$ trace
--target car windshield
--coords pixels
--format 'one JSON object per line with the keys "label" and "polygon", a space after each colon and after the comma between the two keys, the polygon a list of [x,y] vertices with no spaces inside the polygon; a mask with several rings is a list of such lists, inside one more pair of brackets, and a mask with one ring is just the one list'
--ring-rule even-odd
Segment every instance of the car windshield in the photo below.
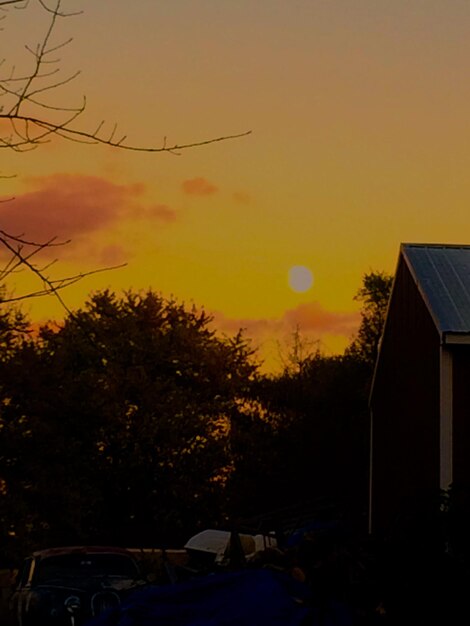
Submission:
{"label": "car windshield", "polygon": [[119,554],[81,554],[77,553],[52,556],[43,558],[37,565],[35,576],[36,583],[43,583],[52,579],[69,578],[87,578],[99,576],[116,576],[133,579],[138,577],[138,570],[132,558]]}

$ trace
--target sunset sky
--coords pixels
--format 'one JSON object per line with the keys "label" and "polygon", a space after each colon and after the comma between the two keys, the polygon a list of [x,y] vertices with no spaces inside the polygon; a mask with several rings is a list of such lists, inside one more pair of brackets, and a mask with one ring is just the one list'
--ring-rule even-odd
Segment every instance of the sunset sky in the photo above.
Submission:
{"label": "sunset sky", "polygon": [[[115,122],[131,144],[155,146],[191,142],[251,131],[247,137],[183,151],[181,155],[134,153],[97,146],[85,146],[58,140],[23,155],[3,150],[2,174],[18,174],[14,179],[2,179],[3,198],[16,197],[1,207],[1,228],[39,241],[56,236],[73,241],[53,254],[61,259],[50,271],[54,277],[121,263],[127,267],[88,278],[62,294],[70,307],[79,307],[93,289],[149,288],[202,307],[214,315],[217,329],[231,333],[244,326],[272,370],[276,366],[278,347],[297,326],[312,341],[319,340],[327,354],[341,351],[358,325],[358,305],[353,299],[364,273],[373,269],[394,272],[400,242],[470,243],[470,3],[466,0],[289,0],[65,0],[65,7],[84,11],[58,25],[56,43],[73,36],[72,43],[59,52],[63,77],[81,70],[75,81],[53,92],[54,103],[73,107],[86,94],[88,106],[76,126],[93,131],[102,119],[110,133]],[[35,46],[48,24],[32,6],[26,11],[9,10],[2,26],[4,74],[14,65],[26,71],[30,62],[23,45]],[[54,298],[28,301],[24,308],[37,321],[64,315]],[[289,272],[294,265],[309,268],[314,278],[309,290],[299,293],[289,285]],[[37,287],[25,273],[15,277],[16,293]]]}

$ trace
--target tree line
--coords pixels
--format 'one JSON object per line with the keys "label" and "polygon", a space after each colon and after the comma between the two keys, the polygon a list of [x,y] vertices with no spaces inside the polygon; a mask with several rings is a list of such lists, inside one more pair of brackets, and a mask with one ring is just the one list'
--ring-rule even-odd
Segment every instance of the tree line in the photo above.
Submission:
{"label": "tree line", "polygon": [[[334,493],[353,482],[362,498],[366,455],[367,390],[374,347],[380,292],[373,283],[389,280],[385,275],[372,273],[358,296],[364,304],[361,330],[343,356],[327,357],[318,352],[305,356],[298,370],[288,368],[278,377],[261,376],[251,346],[241,332],[232,338],[221,338],[211,329],[209,316],[152,292],[117,295],[108,291],[93,295],[80,311],[69,311],[60,294],[63,288],[87,275],[54,278],[38,259],[44,249],[65,243],[54,239],[30,241],[25,223],[24,236],[0,229],[0,247],[7,256],[0,277],[0,559],[15,558],[34,547],[75,542],[157,543],[178,541],[201,526],[220,524],[314,494]],[[30,56],[22,68],[12,59],[9,69],[0,77],[3,129],[0,144],[9,154],[38,148],[52,140],[77,140],[127,150],[170,153],[249,134],[243,133],[180,143],[144,146],[131,144],[102,121],[95,130],[78,126],[86,103],[64,104],[57,97],[76,74],[61,74],[61,55],[68,42],[56,36],[61,23],[78,13],[66,9],[63,0],[0,0],[1,17],[39,20],[39,40],[24,43]],[[42,294],[53,295],[63,303],[67,315],[63,324],[32,330],[28,318],[13,304],[20,299]],[[31,272],[42,286],[36,291],[15,296],[9,286],[19,268]]]}
{"label": "tree line", "polygon": [[0,308],[0,558],[10,560],[33,548],[70,543],[114,543],[128,545],[178,545],[201,527],[231,525],[234,520],[320,496],[351,497],[361,510],[367,499],[368,428],[367,397],[372,368],[371,346],[376,346],[391,278],[383,273],[367,274],[358,296],[363,306],[360,330],[342,356],[325,356],[319,350],[304,357],[299,368],[287,368],[279,376],[262,375],[250,344],[241,331],[233,337],[221,337],[212,329],[209,315],[151,291],[144,293],[102,291],[91,296],[81,309],[71,312],[59,326],[46,325],[33,332],[25,314],[10,305]]}

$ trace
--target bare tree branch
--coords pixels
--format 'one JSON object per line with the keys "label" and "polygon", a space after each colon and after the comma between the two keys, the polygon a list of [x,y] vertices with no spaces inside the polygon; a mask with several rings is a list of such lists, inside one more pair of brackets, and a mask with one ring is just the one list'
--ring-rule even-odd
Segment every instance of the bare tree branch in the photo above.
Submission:
{"label": "bare tree branch", "polygon": [[28,0],[2,0],[4,1],[0,1],[0,7],[5,6],[3,5],[18,4],[20,3],[27,4]]}
{"label": "bare tree branch", "polygon": [[[164,152],[176,154],[183,150],[248,136],[251,131],[225,135],[198,141],[180,143],[157,145],[143,146],[126,141],[126,135],[116,137],[117,125],[113,126],[111,130],[105,131],[105,120],[100,123],[95,131],[81,129],[74,124],[86,109],[86,97],[80,105],[51,104],[42,100],[38,96],[62,87],[73,81],[81,72],[77,71],[67,76],[44,84],[43,81],[60,74],[60,67],[50,71],[44,71],[47,65],[60,63],[61,58],[49,58],[52,53],[62,50],[71,43],[72,38],[58,43],[53,42],[58,23],[62,19],[75,16],[82,12],[64,12],[63,7],[63,0],[55,0],[51,3],[41,0],[35,0],[49,17],[42,40],[34,46],[25,46],[33,58],[33,66],[30,71],[17,76],[14,67],[8,76],[0,79],[0,95],[10,99],[9,107],[3,106],[0,110],[0,118],[10,126],[10,132],[0,137],[0,147],[21,151],[33,149],[53,136],[83,143],[98,144],[135,152],[160,153]],[[41,109],[65,115],[62,120],[53,120],[40,114]],[[10,0],[1,4],[17,4],[26,7],[31,0]],[[25,110],[26,105],[37,109],[37,111]]]}
{"label": "bare tree branch", "polygon": [[[77,124],[86,108],[87,102],[85,96],[80,104],[74,105],[50,102],[46,96],[67,85],[79,75],[79,70],[66,75],[62,75],[60,54],[72,41],[72,37],[58,42],[55,37],[58,25],[62,20],[79,15],[82,11],[66,12],[64,0],[0,0],[1,20],[6,16],[11,5],[16,9],[30,9],[34,3],[45,19],[44,31],[39,43],[25,45],[32,65],[27,70],[17,71],[14,64],[8,72],[5,59],[0,60],[3,76],[0,75],[0,94],[3,104],[0,108],[0,147],[19,152],[33,150],[55,138],[59,138],[79,143],[105,145],[118,149],[135,152],[180,154],[183,150],[248,136],[250,131],[196,141],[168,144],[165,136],[161,145],[140,145],[127,140],[127,135],[118,133],[117,123],[110,128],[103,119],[94,130],[82,129]],[[24,269],[32,273],[41,283],[41,288],[25,295],[1,298],[1,302],[14,302],[28,298],[51,295],[57,298],[68,313],[71,314],[59,292],[87,276],[122,266],[103,268],[53,280],[48,271],[54,262],[42,267],[35,261],[41,253],[52,247],[64,245],[69,242],[58,242],[55,237],[43,242],[30,241],[23,235],[15,235],[2,230],[0,213],[0,247],[7,251],[10,256],[0,273],[0,285],[14,274]]]}
{"label": "bare tree branch", "polygon": [[[24,268],[28,269],[38,278],[42,285],[41,289],[17,296],[2,296],[2,303],[10,303],[34,297],[49,296],[55,296],[67,312],[72,315],[70,311],[59,292],[64,289],[78,282],[84,278],[95,274],[124,267],[126,264],[104,267],[57,279],[52,278],[45,272],[56,260],[43,267],[39,267],[32,259],[42,251],[54,246],[61,246],[70,243],[70,241],[57,242],[55,237],[42,243],[25,240],[21,236],[15,237],[0,229],[0,244],[12,255],[0,273],[0,282],[2,283],[14,272]],[[27,247],[32,249],[28,252]]]}
{"label": "bare tree branch", "polygon": [[[29,145],[34,144],[34,147],[43,142],[45,137],[53,135],[59,136],[69,140],[84,143],[101,144],[129,151],[156,153],[162,152],[177,153],[185,149],[199,147],[223,141],[244,137],[250,135],[251,131],[193,142],[167,146],[165,141],[162,146],[142,146],[125,143],[126,135],[117,140],[114,138],[117,128],[116,124],[108,135],[103,136],[99,134],[104,126],[104,120],[99,124],[98,129],[94,132],[83,131],[70,127],[70,123],[84,111],[83,107],[79,109],[67,109],[75,114],[61,124],[55,124],[38,118],[16,114],[14,118],[9,114],[0,114],[0,119],[10,120],[14,125],[14,132],[18,138],[16,141],[12,140],[6,141],[5,138],[0,138],[0,148],[8,148],[20,151]],[[42,131],[37,134],[25,136],[24,131],[19,131],[18,122],[22,123],[26,129],[29,125]],[[46,106],[46,108],[54,108]]]}

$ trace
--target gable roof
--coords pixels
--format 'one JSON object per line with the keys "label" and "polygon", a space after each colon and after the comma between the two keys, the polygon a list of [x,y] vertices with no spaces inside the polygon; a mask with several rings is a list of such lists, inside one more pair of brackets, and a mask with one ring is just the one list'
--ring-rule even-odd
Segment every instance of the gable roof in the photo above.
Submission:
{"label": "gable roof", "polygon": [[401,253],[419,289],[440,333],[470,334],[470,245],[411,244],[402,244]]}

